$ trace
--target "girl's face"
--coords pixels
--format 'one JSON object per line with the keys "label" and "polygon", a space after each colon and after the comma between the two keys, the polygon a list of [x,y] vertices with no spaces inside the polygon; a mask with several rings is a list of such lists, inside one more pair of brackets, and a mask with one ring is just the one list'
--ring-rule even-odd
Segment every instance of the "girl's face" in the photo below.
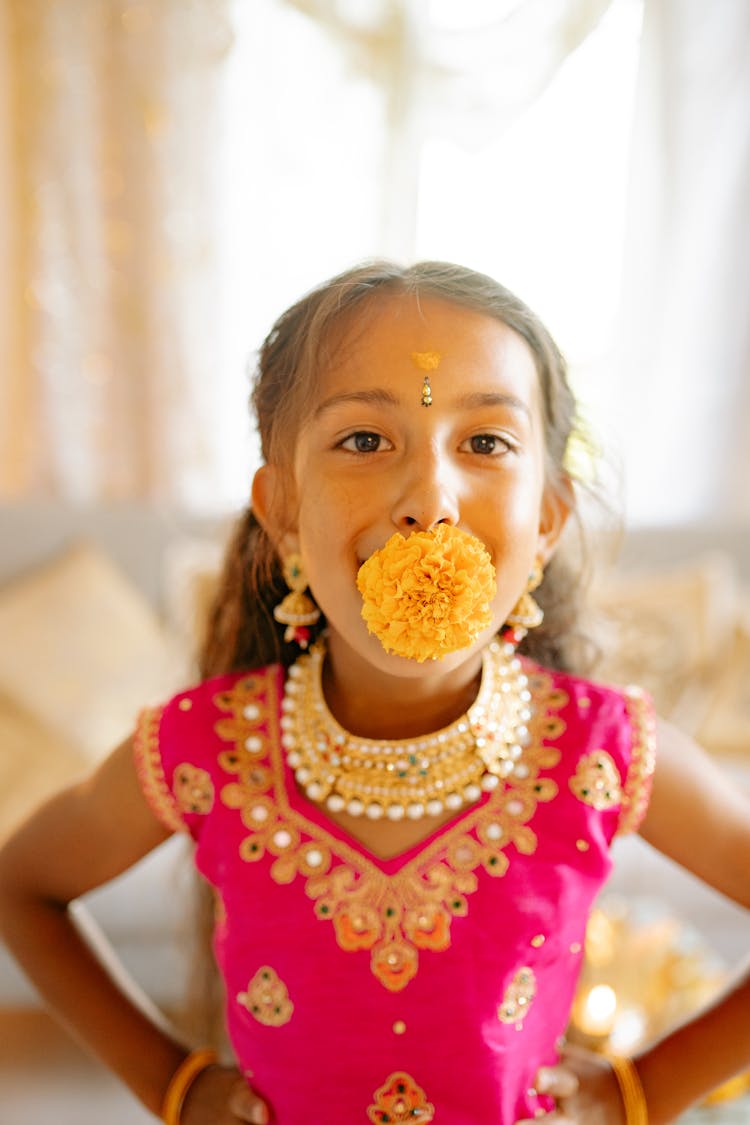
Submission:
{"label": "girl's face", "polygon": [[[302,426],[294,463],[294,494],[281,552],[300,550],[311,590],[329,622],[329,651],[392,675],[416,677],[449,672],[473,658],[505,620],[525,586],[535,558],[548,559],[568,512],[563,502],[545,494],[545,457],[538,377],[532,353],[519,334],[493,318],[437,298],[389,294],[369,306],[364,327],[348,333],[322,377],[311,417]],[[428,529],[441,522],[453,524],[477,537],[489,551],[498,577],[492,624],[472,647],[424,665],[387,653],[363,622],[356,579],[359,566],[394,533]],[[422,406],[423,358],[427,352],[438,365],[429,371],[432,405]]]}

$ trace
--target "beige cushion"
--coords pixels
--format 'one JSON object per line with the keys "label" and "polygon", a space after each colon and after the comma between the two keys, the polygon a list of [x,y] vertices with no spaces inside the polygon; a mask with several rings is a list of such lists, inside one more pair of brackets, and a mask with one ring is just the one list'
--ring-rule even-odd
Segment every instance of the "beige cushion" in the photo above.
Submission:
{"label": "beige cushion", "polygon": [[48,730],[26,712],[4,696],[0,696],[0,838],[28,814],[38,803],[58,789],[78,778],[88,768],[85,756],[67,743],[57,732]]}
{"label": "beige cushion", "polygon": [[118,744],[132,729],[139,708],[172,692],[185,681],[184,665],[147,601],[99,549],[82,542],[42,567],[13,582],[0,591],[0,692],[91,761]]}
{"label": "beige cushion", "polygon": [[735,631],[738,609],[738,586],[730,558],[718,554],[705,557],[669,571],[613,575],[596,589],[593,601],[599,616],[598,639],[604,654],[597,671],[598,677],[618,683],[637,682],[652,692],[658,711],[689,731],[697,731],[707,711],[719,666],[728,657]]}

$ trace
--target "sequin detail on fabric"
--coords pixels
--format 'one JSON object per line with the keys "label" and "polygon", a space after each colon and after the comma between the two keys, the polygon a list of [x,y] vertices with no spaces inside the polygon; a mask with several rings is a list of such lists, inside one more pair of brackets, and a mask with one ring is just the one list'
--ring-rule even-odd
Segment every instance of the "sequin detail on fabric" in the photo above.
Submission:
{"label": "sequin detail on fabric", "polygon": [[374,1103],[367,1108],[367,1118],[375,1125],[393,1125],[399,1123],[416,1121],[422,1123],[432,1121],[435,1115],[435,1106],[427,1100],[425,1092],[410,1075],[404,1072],[394,1072],[373,1094]]}
{"label": "sequin detail on fabric", "polygon": [[498,1018],[502,1023],[515,1024],[519,1029],[528,1013],[536,993],[536,978],[532,969],[526,965],[517,970],[506,989],[501,1003],[497,1011]]}
{"label": "sequin detail on fabric", "polygon": [[148,803],[162,824],[172,832],[188,830],[179,812],[166,781],[159,746],[159,731],[164,708],[158,707],[145,709],[139,716],[134,739],[134,754],[135,766],[140,785]]}
{"label": "sequin detail on fabric", "polygon": [[[438,952],[449,947],[452,920],[468,914],[468,897],[478,889],[480,867],[491,876],[503,876],[511,861],[510,850],[530,856],[537,848],[537,837],[529,825],[539,803],[553,800],[558,785],[540,771],[553,768],[560,759],[559,749],[544,743],[559,738],[566,726],[555,712],[567,704],[567,694],[553,688],[551,677],[539,672],[530,677],[538,705],[530,722],[528,740],[509,775],[499,783],[486,802],[474,808],[391,875],[361,853],[291,808],[286,795],[278,725],[277,699],[280,691],[277,674],[269,672],[263,677],[244,677],[230,690],[216,697],[217,706],[231,715],[218,721],[216,731],[234,746],[220,755],[221,767],[238,779],[224,786],[219,796],[226,807],[237,810],[249,832],[240,845],[240,856],[249,863],[271,858],[270,875],[277,884],[290,884],[300,876],[319,920],[332,922],[338,946],[347,951],[369,951],[372,973],[389,992],[402,991],[418,972],[420,951]],[[264,759],[253,742],[265,714],[269,732]],[[258,704],[260,691],[269,703]]]}
{"label": "sequin detail on fabric", "polygon": [[602,750],[596,750],[581,758],[574,774],[569,783],[571,791],[582,802],[599,811],[609,809],[620,805],[623,797],[619,772],[611,755]]}
{"label": "sequin detail on fabric", "polygon": [[176,768],[173,778],[172,790],[178,807],[184,812],[205,815],[211,811],[214,803],[214,787],[209,773],[205,770],[194,766],[189,763],[182,763]]}
{"label": "sequin detail on fabric", "polygon": [[287,987],[272,967],[263,965],[249,983],[246,992],[238,994],[237,1001],[261,1024],[271,1027],[279,1027],[288,1023],[293,1016],[294,1005],[290,999]]}
{"label": "sequin detail on fabric", "polygon": [[656,758],[656,719],[652,701],[646,692],[634,685],[625,690],[626,707],[633,734],[631,759],[624,788],[622,809],[616,835],[623,835],[636,832],[645,814],[650,797]]}

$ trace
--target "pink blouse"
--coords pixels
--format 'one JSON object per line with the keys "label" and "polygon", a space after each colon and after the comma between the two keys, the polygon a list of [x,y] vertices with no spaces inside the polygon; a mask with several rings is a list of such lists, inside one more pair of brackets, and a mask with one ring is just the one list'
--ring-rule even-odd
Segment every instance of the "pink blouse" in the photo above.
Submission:
{"label": "pink blouse", "polygon": [[280,750],[280,719],[284,671],[276,666],[210,680],[143,714],[135,747],[143,790],[163,823],[194,837],[196,866],[217,890],[216,956],[226,984],[228,1028],[240,1068],[270,1105],[277,1125],[356,1125],[435,1121],[441,1125],[509,1125],[552,1104],[532,1089],[537,1068],[554,1062],[569,1017],[589,910],[611,867],[609,847],[615,834],[635,831],[646,808],[653,766],[653,718],[649,701],[637,688],[622,692],[524,662],[536,704],[529,742],[512,775],[413,849],[388,861],[375,858],[301,794]]}

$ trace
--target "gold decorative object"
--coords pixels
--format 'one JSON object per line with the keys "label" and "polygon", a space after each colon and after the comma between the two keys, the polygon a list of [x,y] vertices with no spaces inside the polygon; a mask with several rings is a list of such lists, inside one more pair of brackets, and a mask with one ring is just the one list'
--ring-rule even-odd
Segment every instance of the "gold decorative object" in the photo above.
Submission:
{"label": "gold decorative object", "polygon": [[[714,954],[697,939],[696,933],[677,918],[643,904],[629,906],[621,899],[606,899],[592,912],[587,930],[584,963],[572,1009],[567,1040],[610,1055],[633,1055],[712,1000],[726,983],[726,971]],[[705,1100],[715,1102],[737,1097],[750,1090],[750,1072],[726,1082]]]}

